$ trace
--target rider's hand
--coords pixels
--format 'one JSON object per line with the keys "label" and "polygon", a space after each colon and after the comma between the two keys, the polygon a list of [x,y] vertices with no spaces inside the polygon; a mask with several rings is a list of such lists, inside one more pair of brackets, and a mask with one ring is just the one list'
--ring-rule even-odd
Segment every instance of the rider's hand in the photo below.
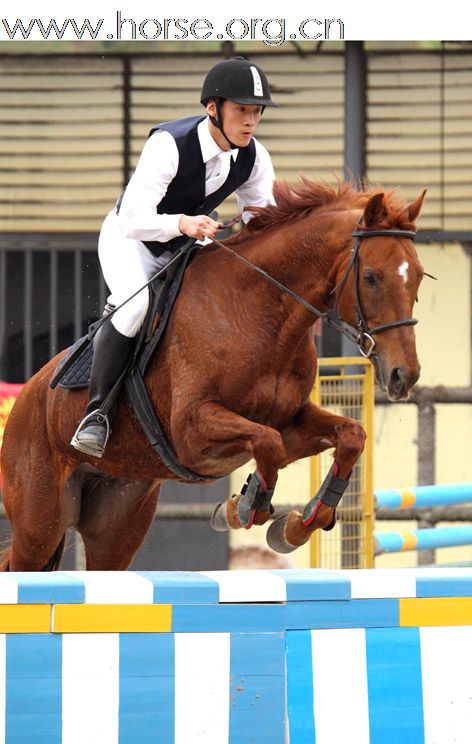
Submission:
{"label": "rider's hand", "polygon": [[203,215],[191,216],[183,214],[180,219],[179,224],[179,228],[181,233],[198,240],[202,240],[207,237],[212,239],[220,228],[220,224],[208,216]]}

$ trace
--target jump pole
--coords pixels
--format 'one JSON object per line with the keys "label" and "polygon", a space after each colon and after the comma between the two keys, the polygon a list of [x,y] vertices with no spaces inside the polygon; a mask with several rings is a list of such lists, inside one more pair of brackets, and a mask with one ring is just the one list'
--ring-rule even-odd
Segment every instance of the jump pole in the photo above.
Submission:
{"label": "jump pole", "polygon": [[[397,489],[379,489],[373,492],[376,508],[391,509],[426,508],[431,509],[438,507],[445,507],[472,502],[472,483],[455,483]],[[428,528],[374,533],[374,546],[375,554],[432,549],[472,544],[472,526],[468,525],[461,526]]]}
{"label": "jump pole", "polygon": [[403,742],[469,743],[472,708],[472,664],[467,663],[472,645],[472,569],[323,570],[315,569],[187,572],[59,572],[52,574],[0,574],[0,726],[7,744],[43,741],[49,744],[147,744],[294,744],[351,742],[355,744],[397,744]]}
{"label": "jump pole", "polygon": [[404,530],[396,532],[376,532],[374,536],[375,551],[377,555],[384,553],[411,551],[470,545],[472,544],[472,526],[455,526],[457,527],[431,528],[426,528],[414,530]]}
{"label": "jump pole", "polygon": [[398,489],[380,489],[374,490],[374,501],[377,509],[383,507],[393,509],[400,509],[413,507],[420,508],[433,508],[439,506],[446,506],[463,503],[472,502],[472,483],[456,483],[452,484],[420,486]]}

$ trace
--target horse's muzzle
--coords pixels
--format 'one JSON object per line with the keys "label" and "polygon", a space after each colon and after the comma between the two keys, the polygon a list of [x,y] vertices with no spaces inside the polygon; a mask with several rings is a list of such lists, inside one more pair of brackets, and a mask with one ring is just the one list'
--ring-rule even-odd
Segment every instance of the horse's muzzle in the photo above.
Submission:
{"label": "horse's muzzle", "polygon": [[386,389],[390,400],[400,400],[408,398],[409,392],[419,378],[420,374],[420,369],[418,368],[408,370],[400,366],[397,366],[392,368],[388,377],[386,380]]}

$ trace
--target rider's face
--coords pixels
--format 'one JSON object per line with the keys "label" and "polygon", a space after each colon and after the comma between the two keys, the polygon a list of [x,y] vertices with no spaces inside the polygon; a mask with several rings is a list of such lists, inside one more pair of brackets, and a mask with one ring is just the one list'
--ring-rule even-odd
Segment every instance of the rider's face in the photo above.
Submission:
{"label": "rider's face", "polygon": [[[239,104],[229,100],[225,100],[222,104],[221,109],[223,120],[223,127],[226,135],[231,142],[238,147],[244,147],[248,145],[262,116],[263,106],[255,104]],[[230,147],[227,141],[219,129],[210,124],[210,130],[214,139],[221,148],[226,150]],[[212,100],[207,103],[207,112],[217,119],[216,103]]]}

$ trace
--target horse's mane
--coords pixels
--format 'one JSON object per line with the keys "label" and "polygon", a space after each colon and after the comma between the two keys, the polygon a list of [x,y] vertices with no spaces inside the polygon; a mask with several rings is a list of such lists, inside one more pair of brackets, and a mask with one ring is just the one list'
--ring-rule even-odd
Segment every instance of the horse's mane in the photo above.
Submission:
{"label": "horse's mane", "polygon": [[276,204],[263,207],[248,207],[254,215],[244,228],[230,239],[230,243],[238,243],[257,234],[261,234],[273,227],[295,222],[304,218],[314,211],[328,210],[333,211],[339,211],[350,209],[363,208],[371,197],[379,193],[383,193],[385,197],[384,203],[388,211],[388,225],[395,225],[401,229],[411,229],[411,224],[408,220],[407,212],[405,203],[398,198],[394,191],[386,191],[380,187],[374,187],[361,191],[357,190],[351,182],[339,182],[334,186],[322,181],[312,181],[301,175],[299,182],[293,183],[278,180],[274,184],[273,193]]}

